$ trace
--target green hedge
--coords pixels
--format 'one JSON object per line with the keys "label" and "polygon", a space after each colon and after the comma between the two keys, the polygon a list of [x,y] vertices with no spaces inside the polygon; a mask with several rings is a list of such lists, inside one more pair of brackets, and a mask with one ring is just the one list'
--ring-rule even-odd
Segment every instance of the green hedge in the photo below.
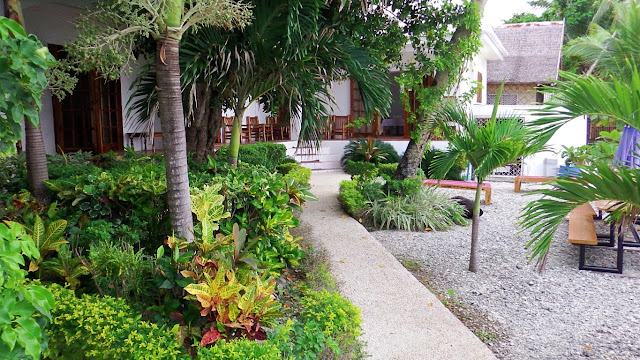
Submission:
{"label": "green hedge", "polygon": [[119,359],[186,359],[187,355],[178,342],[178,327],[169,328],[140,320],[140,316],[126,304],[124,300],[94,295],[84,295],[79,298],[72,291],[55,284],[49,287],[55,298],[56,304],[52,311],[53,322],[47,330],[49,341],[49,359],[102,359],[106,360]]}
{"label": "green hedge", "polygon": [[[286,145],[275,143],[264,143],[260,142],[258,143],[245,145],[241,145],[239,149],[238,160],[253,165],[261,165],[271,170],[275,170],[277,166],[285,162],[286,156]],[[228,146],[223,146],[217,151],[217,156],[221,159],[228,160]]]}
{"label": "green hedge", "polygon": [[289,162],[281,164],[277,167],[278,172],[282,173],[287,181],[292,178],[297,182],[301,184],[308,185],[311,175],[311,169],[304,167],[296,162],[292,163]]}
{"label": "green hedge", "polygon": [[366,208],[366,199],[359,189],[356,181],[345,180],[340,182],[339,201],[343,209],[349,214],[355,217],[357,217],[360,212]]}

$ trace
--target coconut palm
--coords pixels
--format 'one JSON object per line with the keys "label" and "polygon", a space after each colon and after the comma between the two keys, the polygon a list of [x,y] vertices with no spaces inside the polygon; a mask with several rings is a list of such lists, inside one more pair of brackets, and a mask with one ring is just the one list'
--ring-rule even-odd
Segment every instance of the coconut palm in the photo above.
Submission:
{"label": "coconut palm", "polygon": [[[477,185],[472,220],[471,249],[470,255],[469,270],[473,272],[478,270],[477,247],[479,226],[480,202],[483,182],[495,169],[513,162],[519,158],[533,154],[543,149],[543,145],[536,139],[536,133],[530,128],[524,125],[519,118],[512,116],[502,116],[498,117],[497,113],[499,101],[496,100],[491,117],[483,124],[479,123],[468,110],[462,104],[455,102],[446,102],[436,114],[436,122],[443,132],[444,137],[449,141],[449,149],[434,159],[432,171],[436,178],[443,179],[451,167],[460,159],[464,157],[470,162],[473,168],[473,175],[477,180]],[[498,91],[498,100],[501,96],[502,89]],[[452,129],[450,125],[456,125],[456,129]]]}
{"label": "coconut palm", "polygon": [[566,49],[566,55],[577,55],[592,67],[590,72],[594,72],[602,76],[614,75],[631,76],[625,63],[632,59],[636,64],[640,63],[640,47],[636,44],[640,44],[640,0],[626,1],[613,4],[614,14],[613,22],[608,30],[593,21],[590,26],[589,35],[575,39],[569,43]]}

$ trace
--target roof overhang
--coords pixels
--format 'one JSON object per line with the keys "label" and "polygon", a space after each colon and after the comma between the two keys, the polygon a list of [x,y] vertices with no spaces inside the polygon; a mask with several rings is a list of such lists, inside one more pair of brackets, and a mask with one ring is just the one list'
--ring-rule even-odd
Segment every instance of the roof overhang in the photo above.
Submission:
{"label": "roof overhang", "polygon": [[502,60],[508,55],[507,51],[500,40],[495,33],[491,28],[482,28],[481,39],[480,37],[481,43],[480,54],[487,60]]}

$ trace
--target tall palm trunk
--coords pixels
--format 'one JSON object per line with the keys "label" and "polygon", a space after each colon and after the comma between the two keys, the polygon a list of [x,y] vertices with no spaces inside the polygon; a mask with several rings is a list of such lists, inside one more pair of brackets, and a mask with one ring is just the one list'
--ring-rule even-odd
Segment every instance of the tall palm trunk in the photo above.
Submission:
{"label": "tall palm trunk", "polygon": [[483,180],[479,179],[476,190],[475,199],[472,218],[471,245],[469,267],[469,271],[473,272],[477,272],[478,267],[477,258],[477,245],[479,233],[480,211],[480,205],[482,189]]}
{"label": "tall palm trunk", "polygon": [[[48,172],[45,148],[41,130],[39,126],[33,126],[29,121],[25,121],[25,132],[26,142],[25,146],[27,167],[27,173],[30,192],[34,195],[38,202],[45,204],[50,204],[50,194],[44,183],[48,178]],[[18,0],[4,0],[4,16],[15,21],[24,27],[20,1]]]}
{"label": "tall palm trunk", "polygon": [[234,120],[231,139],[229,147],[229,158],[228,162],[232,167],[236,167],[237,165],[239,150],[241,139],[242,123],[242,119],[244,115],[245,109],[239,109],[234,117]]}
{"label": "tall palm trunk", "polygon": [[48,172],[46,154],[41,129],[32,125],[29,121],[25,121],[26,153],[26,161],[29,189],[39,203],[48,205],[51,200],[50,194],[44,182],[49,179]]}
{"label": "tall palm trunk", "polygon": [[157,65],[156,63],[159,109],[161,122],[166,171],[168,204],[172,228],[176,236],[193,239],[193,221],[192,217],[187,163],[186,140],[183,107],[181,96],[179,58],[179,41],[169,37],[157,39]]}

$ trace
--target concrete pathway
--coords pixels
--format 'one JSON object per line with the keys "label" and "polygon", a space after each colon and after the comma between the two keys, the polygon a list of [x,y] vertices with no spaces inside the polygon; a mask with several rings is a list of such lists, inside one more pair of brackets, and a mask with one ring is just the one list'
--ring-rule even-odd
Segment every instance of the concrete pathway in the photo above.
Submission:
{"label": "concrete pathway", "polygon": [[337,200],[340,181],[350,177],[342,172],[314,173],[311,179],[312,191],[320,200],[307,203],[300,221],[311,227],[311,234],[306,238],[326,251],[331,267],[330,271],[337,281],[341,293],[361,309],[363,333],[362,339],[367,343],[366,350],[372,359],[388,360],[475,359],[496,359],[492,352],[467,328],[429,291],[404,268],[360,223],[344,214]]}

